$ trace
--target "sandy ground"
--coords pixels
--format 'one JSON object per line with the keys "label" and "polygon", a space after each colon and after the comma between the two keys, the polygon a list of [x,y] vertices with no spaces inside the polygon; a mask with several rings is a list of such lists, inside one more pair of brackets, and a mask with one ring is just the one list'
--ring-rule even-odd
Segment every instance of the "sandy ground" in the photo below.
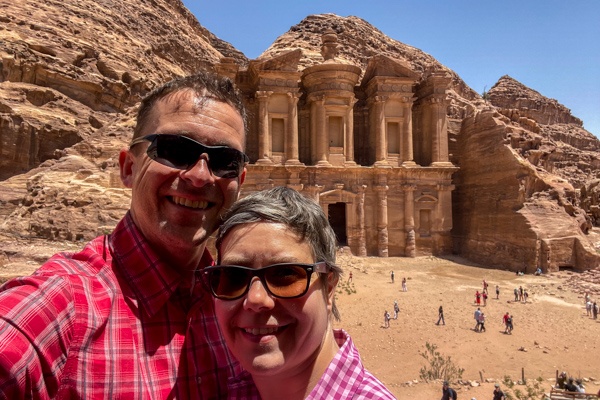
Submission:
{"label": "sandy ground", "polygon": [[[565,282],[573,273],[563,271],[546,276],[517,276],[513,273],[471,265],[463,259],[442,259],[433,257],[405,258],[357,258],[342,254],[337,261],[347,270],[353,272],[353,283],[347,283],[347,273],[338,288],[336,300],[343,318],[335,324],[349,332],[360,352],[366,367],[376,376],[400,399],[439,399],[441,395],[441,382],[423,382],[419,376],[419,369],[428,363],[421,355],[427,342],[435,344],[443,356],[449,356],[456,365],[465,369],[461,383],[452,382],[461,399],[491,399],[496,381],[505,389],[504,379],[508,375],[512,381],[519,381],[524,373],[526,380],[543,379],[542,386],[548,392],[558,371],[567,371],[571,376],[585,378],[586,391],[596,393],[600,387],[600,321],[587,317],[582,294],[574,291]],[[478,333],[474,331],[475,292],[482,289],[483,278],[488,282],[490,295],[486,306],[480,306],[486,316],[486,332]],[[390,328],[384,328],[384,309],[393,314],[393,301],[398,300],[401,310],[397,320],[392,320]],[[515,318],[513,335],[504,335],[503,314],[508,311]],[[529,290],[528,303],[514,302],[513,288],[520,286]],[[436,326],[440,304],[444,309],[446,325]],[[402,277],[407,277],[408,292],[401,291]],[[500,286],[499,300],[495,299],[495,284]],[[395,282],[391,283],[391,270],[395,271]],[[513,387],[524,391],[524,386],[517,385]]]}

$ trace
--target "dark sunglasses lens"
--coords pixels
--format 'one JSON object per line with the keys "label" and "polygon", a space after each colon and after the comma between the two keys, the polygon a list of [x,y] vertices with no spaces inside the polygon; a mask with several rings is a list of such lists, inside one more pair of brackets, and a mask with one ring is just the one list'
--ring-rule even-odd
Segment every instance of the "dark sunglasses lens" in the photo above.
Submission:
{"label": "dark sunglasses lens", "polygon": [[244,165],[244,154],[237,150],[230,148],[220,148],[218,149],[210,149],[209,153],[209,161],[210,167],[214,175],[224,178],[233,178],[239,176]]}
{"label": "dark sunglasses lens", "polygon": [[244,294],[248,285],[250,278],[248,271],[239,268],[231,267],[227,267],[211,271],[209,275],[209,284],[213,292],[217,298],[226,299],[234,299],[239,297]]}
{"label": "dark sunglasses lens", "polygon": [[182,169],[188,169],[198,161],[201,155],[206,153],[208,155],[209,167],[214,175],[223,178],[234,178],[240,175],[245,162],[245,157],[243,153],[235,149],[224,147],[213,147],[205,146],[187,137],[178,135],[170,135],[162,134],[155,137],[152,142],[147,151],[148,156],[154,160],[162,164],[173,168]]}
{"label": "dark sunglasses lens", "polygon": [[199,156],[197,149],[194,142],[185,137],[176,135],[157,135],[152,142],[147,151],[150,158],[164,165],[179,169],[187,169],[197,161]]}
{"label": "dark sunglasses lens", "polygon": [[295,265],[277,265],[265,270],[264,277],[269,289],[273,295],[280,297],[296,297],[302,295],[307,288],[308,273],[305,268]]}

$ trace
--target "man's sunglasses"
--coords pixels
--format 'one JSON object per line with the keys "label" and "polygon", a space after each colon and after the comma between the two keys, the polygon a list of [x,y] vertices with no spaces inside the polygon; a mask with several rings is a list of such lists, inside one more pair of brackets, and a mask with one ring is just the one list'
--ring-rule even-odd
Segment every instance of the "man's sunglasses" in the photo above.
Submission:
{"label": "man's sunglasses", "polygon": [[275,264],[257,269],[242,266],[222,265],[207,267],[203,269],[204,281],[215,298],[223,300],[237,300],[247,294],[253,277],[257,276],[268,293],[274,297],[288,299],[302,297],[307,293],[310,283],[312,272],[327,273],[331,267],[325,262],[319,262],[313,264],[287,263]]}
{"label": "man's sunglasses", "polygon": [[244,167],[249,161],[247,155],[240,151],[226,146],[207,146],[188,137],[180,135],[170,134],[152,134],[134,139],[130,144],[130,148],[139,143],[146,141],[151,142],[146,151],[149,158],[161,164],[178,169],[186,170],[195,165],[203,154],[208,154],[207,163],[214,176],[225,178],[237,178],[242,172]]}

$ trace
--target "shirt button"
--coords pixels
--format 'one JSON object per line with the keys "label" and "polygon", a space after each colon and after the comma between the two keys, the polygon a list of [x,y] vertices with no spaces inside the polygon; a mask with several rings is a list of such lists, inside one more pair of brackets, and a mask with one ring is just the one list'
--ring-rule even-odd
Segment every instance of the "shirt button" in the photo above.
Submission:
{"label": "shirt button", "polygon": [[203,379],[199,376],[197,376],[196,379],[197,384],[201,384],[202,380]]}

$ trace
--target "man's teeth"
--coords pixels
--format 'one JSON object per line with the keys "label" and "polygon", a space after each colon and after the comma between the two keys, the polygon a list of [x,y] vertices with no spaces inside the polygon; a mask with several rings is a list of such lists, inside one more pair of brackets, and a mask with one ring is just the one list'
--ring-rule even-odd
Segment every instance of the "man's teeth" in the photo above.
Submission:
{"label": "man's teeth", "polygon": [[277,332],[279,328],[275,327],[272,327],[268,328],[264,327],[262,328],[244,328],[244,332],[254,335],[262,335],[273,334]]}
{"label": "man's teeth", "polygon": [[192,200],[184,198],[173,196],[173,202],[176,204],[191,208],[202,209],[203,209],[207,208],[208,204],[208,202],[204,201]]}

